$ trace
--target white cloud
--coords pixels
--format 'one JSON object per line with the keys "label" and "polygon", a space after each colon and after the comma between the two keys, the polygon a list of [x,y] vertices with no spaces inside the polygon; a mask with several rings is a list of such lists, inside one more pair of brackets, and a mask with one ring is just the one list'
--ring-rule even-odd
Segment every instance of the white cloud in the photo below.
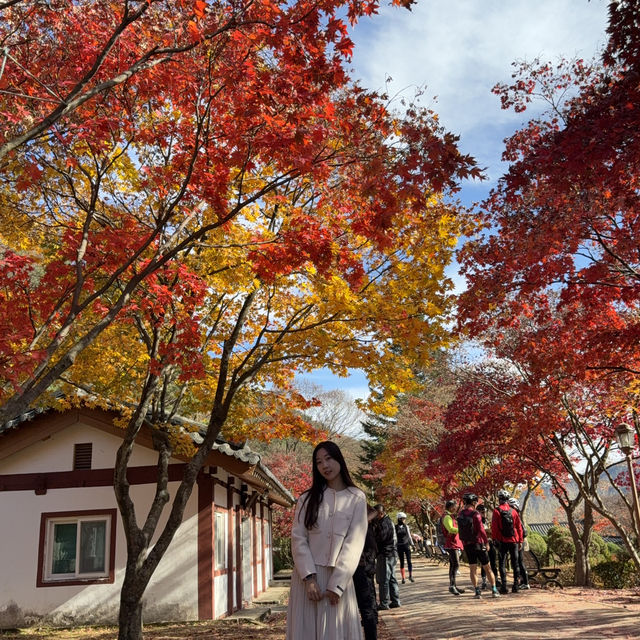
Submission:
{"label": "white cloud", "polygon": [[325,390],[336,389],[341,389],[350,395],[354,400],[359,399],[366,399],[369,395],[369,390],[366,376],[362,371],[355,369],[350,369],[347,377],[340,377],[335,375],[327,368],[322,368],[311,372],[299,375],[299,379],[305,380],[320,387]]}
{"label": "white cloud", "polygon": [[379,15],[357,24],[352,34],[355,45],[353,64],[355,75],[370,89],[384,89],[386,76],[394,79],[389,88],[391,95],[400,91],[408,97],[413,95],[413,87],[427,85],[422,103],[433,108],[438,113],[445,128],[462,136],[461,147],[476,157],[482,166],[489,166],[491,179],[497,177],[502,140],[522,124],[524,115],[501,110],[498,98],[490,90],[497,82],[510,80],[513,60],[540,58],[554,60],[561,56],[590,58],[604,44],[608,4],[603,0],[514,0],[499,2],[495,0],[421,0],[410,12],[396,8],[383,7]]}

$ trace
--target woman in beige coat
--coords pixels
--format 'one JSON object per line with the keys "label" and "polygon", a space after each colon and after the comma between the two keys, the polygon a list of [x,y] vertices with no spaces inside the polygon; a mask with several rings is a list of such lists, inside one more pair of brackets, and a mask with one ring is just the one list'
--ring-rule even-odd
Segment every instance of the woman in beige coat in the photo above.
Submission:
{"label": "woman in beige coat", "polygon": [[367,531],[367,508],[365,494],[354,485],[339,447],[335,443],[328,441],[317,444],[312,457],[313,471],[312,487],[301,495],[296,506],[292,530],[292,550],[294,562],[287,620],[287,640],[362,640],[362,632],[352,577],[361,556]]}

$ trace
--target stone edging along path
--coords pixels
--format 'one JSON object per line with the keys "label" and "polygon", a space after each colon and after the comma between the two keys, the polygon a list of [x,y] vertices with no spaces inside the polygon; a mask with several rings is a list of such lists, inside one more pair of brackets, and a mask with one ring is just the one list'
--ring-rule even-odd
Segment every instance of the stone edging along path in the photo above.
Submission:
{"label": "stone edging along path", "polygon": [[574,588],[549,590],[536,587],[517,594],[508,593],[494,600],[486,590],[480,600],[474,598],[466,564],[461,566],[457,585],[467,590],[461,597],[448,593],[448,569],[442,565],[437,565],[417,557],[414,561],[414,583],[400,584],[401,608],[380,612],[381,620],[396,640],[459,640],[465,638],[493,640],[528,639],[562,640],[572,638],[583,640],[600,640],[612,638],[623,640],[640,640],[640,593],[636,590],[630,598],[599,602],[589,597],[588,590]]}

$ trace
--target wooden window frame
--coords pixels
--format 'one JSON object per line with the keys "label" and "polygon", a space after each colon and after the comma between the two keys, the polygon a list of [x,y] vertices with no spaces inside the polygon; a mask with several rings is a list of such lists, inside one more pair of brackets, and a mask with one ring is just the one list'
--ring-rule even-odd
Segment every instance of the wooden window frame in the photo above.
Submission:
{"label": "wooden window frame", "polygon": [[[88,510],[42,513],[41,517],[38,550],[38,558],[36,587],[48,587],[99,584],[112,584],[115,580],[115,558],[117,515],[117,509],[101,509],[99,510]],[[108,554],[106,575],[98,577],[79,578],[75,576],[69,579],[46,579],[45,563],[49,556],[47,552],[49,520],[93,518],[102,516],[110,519],[109,530],[109,535],[106,541],[106,550]]]}
{"label": "wooden window frame", "polygon": [[[228,568],[227,548],[228,544],[228,537],[227,533],[228,525],[228,513],[223,510],[214,510],[214,517],[214,572],[225,572]],[[221,549],[218,548],[219,536],[223,537],[220,545]],[[219,521],[221,521],[222,526],[218,527]],[[220,555],[220,550],[224,551]]]}

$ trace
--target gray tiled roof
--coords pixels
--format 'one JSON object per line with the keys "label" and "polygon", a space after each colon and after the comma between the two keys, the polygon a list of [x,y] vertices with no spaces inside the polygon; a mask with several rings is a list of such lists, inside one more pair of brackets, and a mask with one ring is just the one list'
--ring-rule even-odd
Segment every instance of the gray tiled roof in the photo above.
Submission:
{"label": "gray tiled roof", "polygon": [[[527,525],[531,531],[538,533],[543,536],[547,536],[550,529],[555,526],[567,529],[569,528],[568,522],[533,523],[527,522]],[[605,542],[612,542],[619,545],[623,544],[621,536],[609,535],[600,535]],[[582,525],[580,522],[576,525],[581,531]]]}
{"label": "gray tiled roof", "polygon": [[0,424],[0,434],[11,429],[19,426],[25,422],[27,422],[40,415],[48,412],[53,409],[50,407],[37,407],[29,410],[2,424]]}
{"label": "gray tiled roof", "polygon": [[558,522],[536,523],[532,523],[528,521],[526,523],[530,530],[540,534],[541,535],[546,536],[551,528],[555,526],[568,529],[568,522]]}

